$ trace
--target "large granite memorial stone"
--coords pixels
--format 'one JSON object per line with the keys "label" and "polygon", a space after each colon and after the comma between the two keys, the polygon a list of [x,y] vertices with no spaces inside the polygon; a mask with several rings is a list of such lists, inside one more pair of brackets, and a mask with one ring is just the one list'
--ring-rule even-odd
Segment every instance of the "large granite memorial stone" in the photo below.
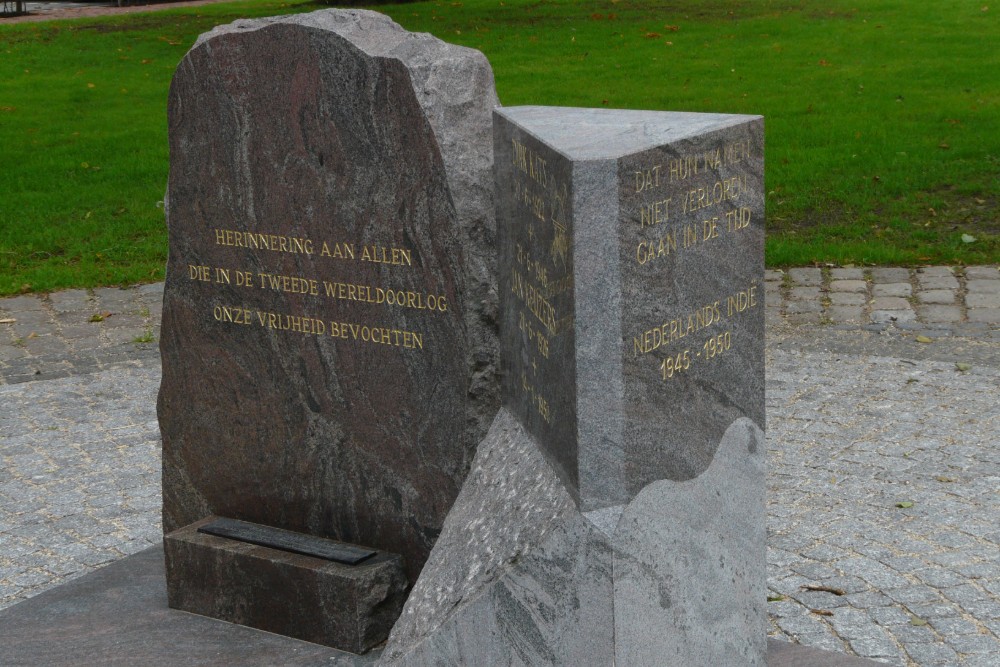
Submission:
{"label": "large granite memorial stone", "polygon": [[477,454],[472,470],[382,655],[384,665],[765,665],[766,655],[764,475],[763,123],[760,117],[632,111],[521,107],[498,109],[493,116],[498,221],[503,407]]}
{"label": "large granite memorial stone", "polygon": [[[481,53],[408,32],[372,11],[331,11],[234,23],[203,34],[179,65],[169,95],[170,174],[167,197],[169,248],[161,346],[164,373],[157,407],[163,439],[164,532],[170,534],[214,515],[399,554],[411,585],[425,562],[498,405],[494,214],[491,163],[491,109],[498,104],[489,65]],[[186,585],[184,559],[168,538],[167,565],[171,588]],[[396,597],[406,588],[383,587]]]}

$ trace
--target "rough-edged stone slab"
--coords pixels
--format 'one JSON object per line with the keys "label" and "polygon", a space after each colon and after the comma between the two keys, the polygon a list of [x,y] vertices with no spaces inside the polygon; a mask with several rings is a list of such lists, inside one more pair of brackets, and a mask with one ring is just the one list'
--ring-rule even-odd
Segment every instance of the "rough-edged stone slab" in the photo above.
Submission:
{"label": "rough-edged stone slab", "polygon": [[170,250],[164,299],[162,339],[163,377],[158,408],[164,444],[164,526],[167,533],[213,513],[400,553],[412,583],[430,550],[498,404],[492,248],[495,243],[491,177],[490,111],[497,103],[489,65],[480,53],[407,31],[372,11],[331,11],[235,23],[204,34],[179,65],[169,94],[170,174],[167,202]]}
{"label": "rough-edged stone slab", "polygon": [[765,445],[763,432],[748,418],[736,421],[725,433],[709,469],[693,480],[678,482],[666,479],[647,486],[623,511],[614,535],[615,553],[614,565],[615,653],[617,665],[734,665],[764,667],[766,651],[766,520],[764,506]]}
{"label": "rough-edged stone slab", "polygon": [[765,666],[766,644],[765,531],[762,476],[764,461],[763,433],[748,419],[737,420],[725,434],[709,470],[693,481],[660,480],[643,490],[605,534],[592,515],[582,514],[535,440],[504,408],[479,450],[465,486],[384,650],[381,665],[732,665]]}
{"label": "rough-edged stone slab", "polygon": [[468,478],[420,579],[409,597],[382,656],[380,664],[420,667],[427,665],[495,666],[500,665],[612,665],[614,620],[612,578],[612,550],[610,540],[583,516],[533,439],[505,408],[480,446]]}
{"label": "rough-edged stone slab", "polygon": [[211,517],[168,534],[164,540],[170,607],[353,652],[363,653],[384,641],[402,606],[408,586],[400,558],[397,554],[379,553],[354,566],[199,532],[198,528],[216,519]]}

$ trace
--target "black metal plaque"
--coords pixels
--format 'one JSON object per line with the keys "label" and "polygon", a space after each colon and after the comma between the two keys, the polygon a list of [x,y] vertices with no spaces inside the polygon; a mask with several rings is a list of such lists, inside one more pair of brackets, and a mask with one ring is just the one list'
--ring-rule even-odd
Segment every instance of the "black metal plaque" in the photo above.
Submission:
{"label": "black metal plaque", "polygon": [[228,518],[218,518],[198,528],[198,532],[304,555],[310,556],[349,565],[356,565],[374,556],[376,551],[324,538]]}

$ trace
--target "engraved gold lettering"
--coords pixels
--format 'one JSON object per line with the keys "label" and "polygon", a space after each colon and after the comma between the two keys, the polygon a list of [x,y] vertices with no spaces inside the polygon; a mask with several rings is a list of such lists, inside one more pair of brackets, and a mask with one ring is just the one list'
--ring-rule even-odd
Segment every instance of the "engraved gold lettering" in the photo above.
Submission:
{"label": "engraved gold lettering", "polygon": [[251,323],[250,312],[248,309],[235,307],[223,306],[215,306],[213,310],[213,316],[217,321],[229,323],[246,325]]}
{"label": "engraved gold lettering", "polygon": [[372,245],[370,246],[363,246],[362,250],[361,261],[393,265],[408,266],[412,265],[412,251],[400,248]]}
{"label": "engraved gold lettering", "polygon": [[206,282],[211,282],[210,271],[210,267],[199,265],[189,265],[189,270],[188,274],[190,279]]}
{"label": "engraved gold lettering", "polygon": [[670,205],[673,199],[670,197],[653,202],[643,204],[640,209],[640,227],[646,227],[668,222],[670,218]]}
{"label": "engraved gold lettering", "polygon": [[648,169],[635,171],[635,192],[638,193],[648,189],[655,188],[660,186],[660,164]]}
{"label": "engraved gold lettering", "polygon": [[642,241],[637,245],[636,258],[637,262],[641,265],[657,259],[660,259],[676,252],[677,248],[676,230],[663,235],[656,241]]}
{"label": "engraved gold lettering", "polygon": [[258,275],[261,289],[268,289],[290,293],[306,294],[316,297],[319,293],[317,280],[291,276],[259,272]]}
{"label": "engraved gold lettering", "polygon": [[750,224],[751,220],[751,209],[746,207],[741,207],[726,212],[727,227],[727,231],[736,231],[747,228]]}
{"label": "engraved gold lettering", "polygon": [[335,259],[347,259],[354,260],[354,244],[338,242],[333,244],[332,251],[328,243],[324,241],[321,246],[320,257],[329,257]]}
{"label": "engraved gold lettering", "polygon": [[329,325],[331,337],[374,344],[422,350],[424,346],[424,334],[416,332],[383,327],[365,325],[348,322],[331,321]]}
{"label": "engraved gold lettering", "polygon": [[214,229],[216,244],[220,245],[257,250],[261,249],[278,252],[312,255],[315,249],[313,241],[307,238],[295,237],[225,229]]}
{"label": "engraved gold lettering", "polygon": [[731,317],[735,313],[740,313],[757,305],[756,284],[747,289],[740,291],[733,295],[727,297],[727,316]]}

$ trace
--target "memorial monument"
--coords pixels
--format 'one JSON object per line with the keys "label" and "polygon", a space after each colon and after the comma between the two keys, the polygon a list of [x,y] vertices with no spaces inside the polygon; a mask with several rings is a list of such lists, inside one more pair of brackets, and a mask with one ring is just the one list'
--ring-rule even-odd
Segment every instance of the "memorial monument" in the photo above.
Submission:
{"label": "memorial monument", "polygon": [[203,35],[179,66],[170,94],[171,175],[167,202],[171,243],[162,340],[164,371],[159,410],[164,440],[164,517],[171,605],[361,653],[386,639],[381,664],[722,664],[763,665],[767,655],[764,556],[763,121],[758,116],[499,106],[482,54],[410,33],[371,11],[329,11],[233,24]]}

